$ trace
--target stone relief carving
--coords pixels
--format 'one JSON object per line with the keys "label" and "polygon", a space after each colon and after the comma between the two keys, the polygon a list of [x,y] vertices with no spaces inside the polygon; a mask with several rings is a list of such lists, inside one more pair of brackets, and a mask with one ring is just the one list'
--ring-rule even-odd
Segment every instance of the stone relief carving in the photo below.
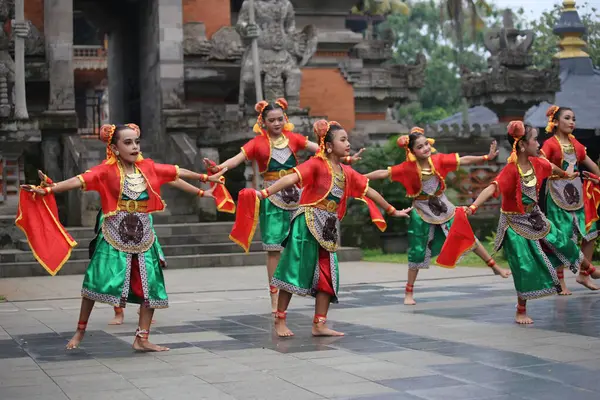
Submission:
{"label": "stone relief carving", "polygon": [[317,34],[316,27],[309,25],[299,32],[296,31],[294,10],[293,6],[289,0],[254,0],[256,24],[249,24],[249,2],[245,1],[242,5],[238,18],[236,28],[242,39],[245,47],[245,51],[242,60],[239,103],[241,107],[248,103],[254,103],[254,99],[246,102],[245,93],[247,88],[254,86],[253,64],[250,49],[251,40],[257,38],[261,74],[263,78],[263,98],[268,99],[274,99],[278,97],[286,97],[291,109],[299,109],[299,96],[301,80],[301,74],[300,67],[306,64],[317,50]]}

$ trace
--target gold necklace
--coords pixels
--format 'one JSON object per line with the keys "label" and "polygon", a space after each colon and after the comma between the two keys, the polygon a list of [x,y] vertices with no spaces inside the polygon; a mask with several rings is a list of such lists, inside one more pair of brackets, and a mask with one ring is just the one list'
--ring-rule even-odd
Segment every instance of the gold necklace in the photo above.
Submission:
{"label": "gold necklace", "polygon": [[146,182],[144,177],[134,166],[134,173],[126,174],[125,178],[127,182],[128,189],[136,193],[140,193],[144,192],[147,188]]}
{"label": "gold necklace", "polygon": [[269,136],[270,141],[273,147],[277,149],[283,149],[287,147],[289,143],[289,139],[283,134],[281,134],[275,139],[274,139]]}
{"label": "gold necklace", "polygon": [[528,187],[532,187],[536,186],[537,182],[537,179],[535,174],[533,168],[531,168],[526,172],[524,173],[521,168],[517,163],[518,170],[521,178],[522,178],[524,185]]}

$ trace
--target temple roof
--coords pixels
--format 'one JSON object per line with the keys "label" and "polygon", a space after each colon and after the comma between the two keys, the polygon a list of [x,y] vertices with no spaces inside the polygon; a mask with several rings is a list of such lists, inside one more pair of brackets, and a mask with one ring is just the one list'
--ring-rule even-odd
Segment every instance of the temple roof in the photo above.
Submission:
{"label": "temple roof", "polygon": [[[482,125],[487,124],[495,124],[499,122],[498,118],[494,112],[488,108],[484,106],[476,106],[468,109],[468,116],[469,124],[478,124]],[[461,125],[463,122],[463,116],[462,111],[451,116],[437,122],[435,123],[438,125],[444,125],[442,124],[451,125],[456,124]]]}
{"label": "temple roof", "polygon": [[[555,105],[564,106],[572,108],[576,116],[576,125],[578,129],[595,129],[600,128],[600,114],[597,107],[600,103],[600,70],[594,69],[589,58],[572,58],[570,59],[561,59],[561,72],[560,76],[561,84],[561,91],[556,93]],[[545,126],[547,122],[546,111],[549,106],[549,103],[541,103],[528,111],[525,117],[525,121],[537,127]]]}

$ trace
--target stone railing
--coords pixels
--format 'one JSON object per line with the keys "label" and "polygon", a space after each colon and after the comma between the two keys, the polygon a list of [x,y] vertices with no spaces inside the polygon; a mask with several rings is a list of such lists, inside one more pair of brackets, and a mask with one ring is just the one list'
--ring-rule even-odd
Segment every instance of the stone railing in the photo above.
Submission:
{"label": "stone railing", "polygon": [[73,58],[74,68],[83,70],[98,69],[107,69],[107,53],[105,48],[100,45],[73,45]]}

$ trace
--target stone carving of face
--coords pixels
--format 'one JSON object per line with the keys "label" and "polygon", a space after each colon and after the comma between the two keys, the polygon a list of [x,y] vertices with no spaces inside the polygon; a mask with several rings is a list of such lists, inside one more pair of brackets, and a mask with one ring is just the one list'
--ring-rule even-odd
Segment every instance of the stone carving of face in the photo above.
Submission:
{"label": "stone carving of face", "polygon": [[447,205],[442,202],[441,202],[439,198],[435,196],[431,196],[428,201],[428,205],[431,211],[435,216],[439,216],[446,213],[448,210]]}
{"label": "stone carving of face", "polygon": [[578,189],[573,184],[569,183],[564,187],[563,192],[564,196],[568,204],[573,205],[571,204],[575,204],[579,202],[580,195]]}
{"label": "stone carving of face", "polygon": [[333,242],[337,242],[338,237],[337,228],[337,219],[334,217],[329,217],[326,221],[323,230],[323,239],[327,241]]}
{"label": "stone carving of face", "polygon": [[539,231],[543,230],[545,226],[544,221],[542,215],[539,211],[535,210],[529,215],[528,219],[532,225],[532,226],[535,231]]}
{"label": "stone carving of face", "polygon": [[142,240],[144,232],[142,223],[140,219],[134,214],[129,214],[120,222],[118,229],[119,235],[122,241],[125,243],[133,242],[135,244],[139,244]]}

